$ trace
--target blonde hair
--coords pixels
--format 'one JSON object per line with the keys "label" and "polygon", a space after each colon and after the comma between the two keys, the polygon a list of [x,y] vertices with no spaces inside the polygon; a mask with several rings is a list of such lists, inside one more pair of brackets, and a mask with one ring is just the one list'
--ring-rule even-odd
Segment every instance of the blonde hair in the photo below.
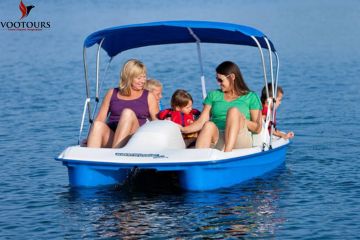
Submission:
{"label": "blonde hair", "polygon": [[162,89],[162,85],[161,82],[155,79],[149,79],[146,81],[145,88],[145,89],[149,91],[150,92],[152,92],[153,91],[155,87],[161,87]]}
{"label": "blonde hair", "polygon": [[146,74],[146,67],[141,61],[134,59],[129,59],[124,65],[120,74],[119,90],[120,94],[126,96],[130,96],[131,92],[131,84],[134,78],[135,78],[142,74]]}

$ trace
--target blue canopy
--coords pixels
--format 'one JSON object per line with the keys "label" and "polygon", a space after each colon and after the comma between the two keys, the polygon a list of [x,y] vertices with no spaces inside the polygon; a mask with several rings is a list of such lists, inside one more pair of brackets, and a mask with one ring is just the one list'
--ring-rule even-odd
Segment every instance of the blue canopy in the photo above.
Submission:
{"label": "blue canopy", "polygon": [[[247,26],[218,22],[196,21],[166,21],[162,22],[157,22],[120,26],[101,30],[93,33],[86,38],[83,46],[87,48],[100,43],[104,39],[102,47],[110,57],[112,57],[126,50],[146,46],[166,44],[185,43],[189,43],[196,42],[195,37],[190,33],[190,29],[196,35],[200,42],[209,43],[218,43],[242,45],[253,46],[257,47],[256,43],[250,36],[254,36],[259,42],[262,48],[268,48],[264,39],[265,35],[258,30]],[[269,39],[269,41],[272,51],[276,51],[273,45]]]}

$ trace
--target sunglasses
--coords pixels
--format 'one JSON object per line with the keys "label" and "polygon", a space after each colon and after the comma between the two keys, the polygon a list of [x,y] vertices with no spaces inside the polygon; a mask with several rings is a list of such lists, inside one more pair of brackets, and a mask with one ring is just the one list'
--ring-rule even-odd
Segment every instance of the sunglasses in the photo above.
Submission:
{"label": "sunglasses", "polygon": [[[222,83],[224,80],[217,77],[216,78],[216,79],[218,83]],[[227,78],[232,74],[228,74],[230,75],[224,76]]]}

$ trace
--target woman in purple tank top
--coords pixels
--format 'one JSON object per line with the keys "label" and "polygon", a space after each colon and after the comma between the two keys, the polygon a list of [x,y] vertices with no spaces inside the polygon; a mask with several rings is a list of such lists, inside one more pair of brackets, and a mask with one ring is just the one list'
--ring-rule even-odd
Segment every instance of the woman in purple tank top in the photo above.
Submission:
{"label": "woman in purple tank top", "polygon": [[155,120],[159,110],[157,102],[153,94],[149,94],[144,88],[146,81],[146,67],[141,61],[132,59],[125,63],[121,72],[119,87],[117,88],[110,89],[105,96],[98,114],[92,126],[87,143],[87,147],[101,147],[118,148],[124,146],[135,131],[148,120]]}

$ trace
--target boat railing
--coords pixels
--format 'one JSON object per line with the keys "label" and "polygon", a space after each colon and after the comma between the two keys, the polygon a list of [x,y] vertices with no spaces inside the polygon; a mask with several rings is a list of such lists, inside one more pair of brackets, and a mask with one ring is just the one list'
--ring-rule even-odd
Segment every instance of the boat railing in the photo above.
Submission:
{"label": "boat railing", "polygon": [[92,124],[94,119],[95,119],[95,116],[99,102],[99,97],[102,87],[102,85],[106,77],[111,62],[113,58],[111,57],[109,60],[107,65],[105,69],[104,75],[101,82],[100,81],[100,53],[101,47],[105,39],[104,37],[100,42],[97,49],[96,66],[96,81],[95,98],[95,102],[93,111],[91,111],[91,104],[90,85],[88,77],[88,68],[86,58],[86,48],[84,45],[83,52],[83,58],[85,79],[86,89],[86,96],[80,127],[78,139],[78,144],[80,144],[81,140],[82,133],[85,121],[86,116],[86,112],[88,112],[89,124],[90,124],[89,129],[90,130]]}
{"label": "boat railing", "polygon": [[81,137],[83,129],[85,119],[86,115],[86,111],[88,107],[90,102],[90,98],[86,98],[83,109],[82,119],[81,121],[79,133],[78,139],[78,143],[80,146],[81,141]]}

